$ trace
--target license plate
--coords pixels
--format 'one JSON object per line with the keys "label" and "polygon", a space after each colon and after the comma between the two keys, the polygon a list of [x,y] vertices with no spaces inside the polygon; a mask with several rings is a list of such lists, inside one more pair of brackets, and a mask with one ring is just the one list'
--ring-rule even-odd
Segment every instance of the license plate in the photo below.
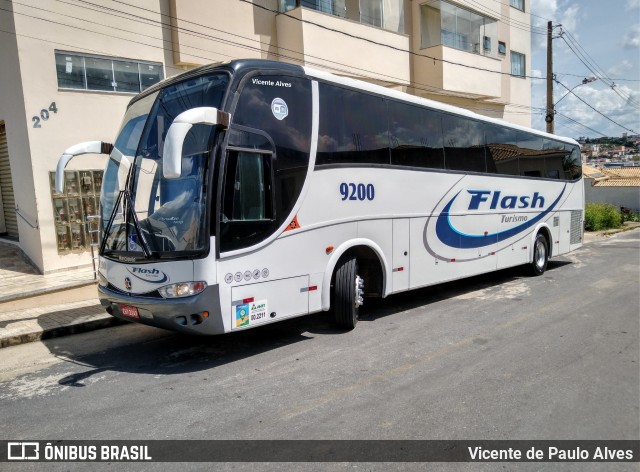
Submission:
{"label": "license plate", "polygon": [[121,306],[121,312],[123,316],[135,319],[139,319],[139,313],[137,308],[132,306],[122,305]]}

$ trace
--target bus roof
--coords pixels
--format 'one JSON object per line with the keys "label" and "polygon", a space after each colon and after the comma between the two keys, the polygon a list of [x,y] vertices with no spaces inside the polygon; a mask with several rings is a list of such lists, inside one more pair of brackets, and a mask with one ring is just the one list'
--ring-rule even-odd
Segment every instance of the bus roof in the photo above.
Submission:
{"label": "bus roof", "polygon": [[166,79],[145,90],[130,101],[129,106],[140,99],[164,87],[183,80],[219,70],[245,73],[255,70],[270,70],[302,74],[318,79],[384,96],[398,100],[461,116],[499,125],[576,145],[580,146],[574,139],[551,134],[498,119],[478,114],[469,110],[440,102],[387,88],[361,80],[336,75],[329,72],[284,62],[259,59],[238,59],[229,61],[214,63],[198,67],[181,74]]}

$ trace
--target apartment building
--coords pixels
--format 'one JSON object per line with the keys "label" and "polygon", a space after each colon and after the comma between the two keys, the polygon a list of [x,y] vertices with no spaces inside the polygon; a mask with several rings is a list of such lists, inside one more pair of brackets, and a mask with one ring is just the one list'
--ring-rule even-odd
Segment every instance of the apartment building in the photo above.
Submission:
{"label": "apartment building", "polygon": [[96,237],[86,219],[97,209],[105,156],[73,160],[65,174],[65,191],[63,195],[53,193],[53,173],[60,154],[71,145],[88,140],[113,141],[130,98],[161,80],[200,65],[237,58],[265,58],[302,64],[448,103],[526,126],[530,126],[530,17],[529,0],[147,0],[102,2],[95,0],[0,0],[0,225],[0,238],[15,241],[36,267],[44,273],[91,265],[90,244]]}

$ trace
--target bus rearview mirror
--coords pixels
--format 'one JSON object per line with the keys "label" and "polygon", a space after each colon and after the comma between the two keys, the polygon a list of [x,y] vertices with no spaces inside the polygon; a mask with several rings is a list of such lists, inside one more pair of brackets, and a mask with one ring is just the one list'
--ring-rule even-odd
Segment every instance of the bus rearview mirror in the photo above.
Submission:
{"label": "bus rearview mirror", "polygon": [[230,115],[213,107],[198,107],[186,111],[178,115],[170,126],[165,138],[162,157],[164,178],[171,179],[181,178],[182,170],[182,150],[185,139],[192,126],[196,124],[205,124],[219,127],[223,129],[227,129],[230,121]]}
{"label": "bus rearview mirror", "polygon": [[64,170],[70,160],[76,156],[84,154],[105,154],[109,155],[113,149],[113,144],[99,141],[90,141],[86,142],[80,143],[70,147],[64,151],[57,164],[55,178],[55,193],[62,193],[64,190]]}

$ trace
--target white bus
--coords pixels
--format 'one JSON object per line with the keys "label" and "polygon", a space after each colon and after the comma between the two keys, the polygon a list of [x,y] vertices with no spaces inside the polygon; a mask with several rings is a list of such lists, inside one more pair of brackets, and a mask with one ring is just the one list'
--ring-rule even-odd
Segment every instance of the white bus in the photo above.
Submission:
{"label": "white bus", "polygon": [[331,311],[339,327],[353,329],[364,297],[379,297],[514,266],[528,264],[535,275],[544,273],[549,257],[562,255],[582,246],[584,202],[579,145],[573,140],[554,136],[384,88],[295,65],[261,60],[239,60],[198,68],[153,86],[132,99],[114,145],[92,141],[69,148],[58,162],[58,186],[61,191],[65,163],[76,154],[103,152],[109,155],[101,195],[101,245],[99,253],[99,297],[106,311],[116,317],[187,333],[223,334],[312,313]]}

